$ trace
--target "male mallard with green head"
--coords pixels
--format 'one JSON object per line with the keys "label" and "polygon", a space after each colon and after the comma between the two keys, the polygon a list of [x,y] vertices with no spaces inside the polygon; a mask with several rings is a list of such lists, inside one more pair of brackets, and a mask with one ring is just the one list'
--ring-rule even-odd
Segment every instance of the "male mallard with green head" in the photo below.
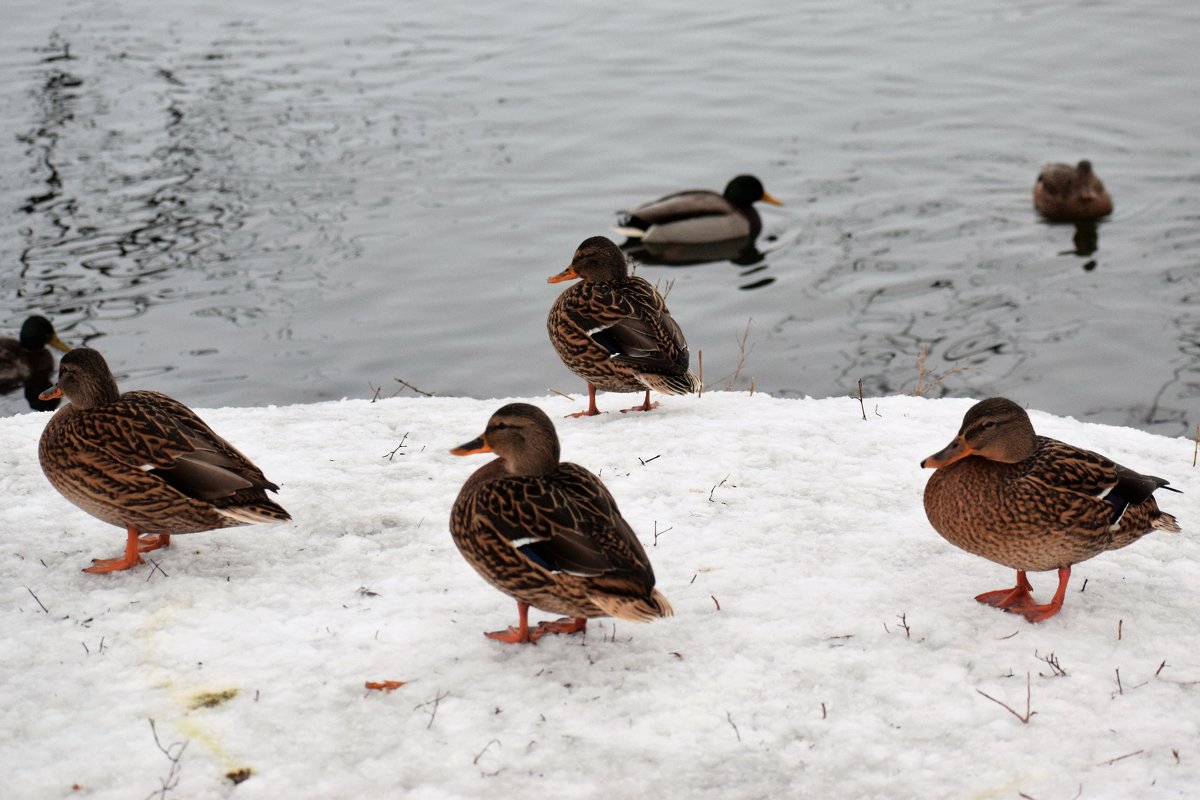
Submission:
{"label": "male mallard with green head", "polygon": [[47,349],[47,344],[65,353],[71,349],[58,336],[51,322],[43,316],[35,315],[26,319],[21,328],[18,339],[0,336],[0,391],[7,391],[23,384],[32,376],[41,373],[48,375],[52,372],[54,365],[53,355]]}
{"label": "male mallard with green head", "polygon": [[[492,452],[498,457],[472,474],[464,484],[451,510],[450,528],[454,542],[469,564],[489,583],[518,602],[519,626],[485,634],[491,638],[510,643],[534,642],[546,633],[572,633],[585,630],[588,618],[607,616],[640,622],[673,614],[669,601],[655,588],[655,576],[645,551],[601,480],[582,466],[560,460],[559,442],[552,422],[542,411],[528,404],[514,402],[495,411],[481,436],[450,451],[457,456]],[[527,618],[530,605],[567,618],[541,624],[530,631]]]}
{"label": "male mallard with green head", "polygon": [[120,392],[107,363],[96,350],[76,347],[61,358],[58,385],[43,393],[42,399],[65,396],[69,402],[52,416],[39,441],[39,458],[46,477],[61,494],[85,512],[128,531],[125,555],[114,559],[98,559],[84,572],[101,573],[129,569],[142,562],[139,553],[169,546],[171,535],[263,522],[287,521],[291,515],[266,496],[266,490],[277,491],[279,487],[266,479],[261,470],[201,420],[191,409],[163,394],[151,391]]}
{"label": "male mallard with green head", "polygon": [[[1175,517],[1159,510],[1152,493],[1167,486],[1167,480],[1137,473],[1095,453],[1036,434],[1026,411],[1012,401],[999,397],[983,400],[969,409],[954,440],[944,449],[920,462],[922,467],[936,468],[925,488],[924,503],[929,522],[949,543],[1017,571],[1016,587],[980,594],[976,599],[1039,623],[1060,611],[1073,565],[1107,551],[1125,547],[1153,530],[1179,532]],[[1058,570],[1059,585],[1050,604],[1035,604],[1025,572]]]}
{"label": "male mallard with green head", "polygon": [[651,243],[695,244],[757,237],[763,224],[753,204],[761,201],[776,205],[784,204],[767,193],[759,179],[751,175],[740,175],[729,181],[722,195],[710,190],[689,190],[674,193],[621,212],[621,224],[613,230],[629,238]]}

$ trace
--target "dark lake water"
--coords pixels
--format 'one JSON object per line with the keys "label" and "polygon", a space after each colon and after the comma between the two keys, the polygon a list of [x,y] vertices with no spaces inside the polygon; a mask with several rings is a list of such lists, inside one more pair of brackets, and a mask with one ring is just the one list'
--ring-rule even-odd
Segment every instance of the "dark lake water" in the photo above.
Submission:
{"label": "dark lake water", "polygon": [[[497,2],[478,8],[369,1],[339,5],[253,0],[235,4],[53,1],[20,6],[0,32],[0,322],[10,336],[31,311],[48,315],[68,342],[100,348],[128,388],[158,388],[196,407],[295,403],[405,391],[396,377],[430,392],[486,397],[583,389],[556,358],[545,334],[544,317],[561,285],[547,285],[583,238],[608,231],[619,208],[685,187],[721,188],[737,172],[754,172],[786,207],[765,207],[759,263],[638,267],[641,275],[672,285],[668,301],[713,389],[731,382],[751,318],[737,383],[782,395],[850,395],[861,378],[868,395],[913,391],[922,349],[934,376],[951,371],[931,394],[1002,395],[1050,411],[1177,436],[1200,420],[1200,5],[1178,2],[781,2],[600,4]],[[1094,253],[1079,255],[1073,226],[1040,222],[1029,199],[1041,163],[1090,158],[1115,199],[1115,214],[1099,226]],[[0,414],[28,410],[19,392],[0,398]]]}

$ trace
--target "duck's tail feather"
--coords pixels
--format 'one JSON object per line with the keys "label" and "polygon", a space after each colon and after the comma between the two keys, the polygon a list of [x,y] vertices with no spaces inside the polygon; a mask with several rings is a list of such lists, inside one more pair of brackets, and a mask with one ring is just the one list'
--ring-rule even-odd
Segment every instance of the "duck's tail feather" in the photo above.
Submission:
{"label": "duck's tail feather", "polygon": [[1173,515],[1159,511],[1158,514],[1151,519],[1150,524],[1153,529],[1161,530],[1167,532],[1180,532],[1181,528]]}
{"label": "duck's tail feather", "polygon": [[674,615],[672,606],[658,590],[654,588],[648,597],[638,597],[625,595],[605,594],[590,595],[589,599],[607,615],[616,618],[629,621],[648,622],[656,618]]}
{"label": "duck's tail feather", "polygon": [[684,373],[671,375],[643,373],[639,376],[642,382],[649,388],[664,394],[679,395],[696,393],[699,389],[701,384],[697,376],[689,370]]}

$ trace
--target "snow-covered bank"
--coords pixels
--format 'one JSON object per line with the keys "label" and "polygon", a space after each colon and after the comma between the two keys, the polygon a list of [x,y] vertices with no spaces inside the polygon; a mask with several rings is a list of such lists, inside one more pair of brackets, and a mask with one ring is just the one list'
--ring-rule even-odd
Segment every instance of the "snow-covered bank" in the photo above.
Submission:
{"label": "snow-covered bank", "polygon": [[[922,509],[920,460],[949,442],[972,400],[867,399],[865,422],[855,399],[786,400],[717,392],[700,398],[665,398],[656,413],[559,420],[580,406],[557,396],[531,399],[556,419],[564,457],[600,473],[644,543],[677,617],[642,626],[596,620],[585,637],[548,637],[534,648],[499,644],[480,634],[516,622],[515,604],[486,585],[457,554],[446,527],[450,506],[463,480],[488,457],[451,457],[447,449],[476,436],[501,401],[446,398],[340,402],[282,408],[200,410],[201,416],[263,468],[295,522],[181,536],[137,570],[102,576],[81,573],[92,557],[117,555],[125,534],[84,514],[58,495],[42,476],[35,451],[45,415],[0,419],[3,638],[0,738],[6,798],[143,798],[177,778],[166,798],[572,797],[1039,797],[1190,797],[1200,785],[1200,491],[1189,441],[1031,413],[1038,432],[1097,450],[1134,469],[1165,477],[1186,494],[1160,498],[1185,532],[1153,535],[1077,567],[1062,613],[1040,626],[977,604],[973,594],[1012,585],[1012,572],[954,549],[929,528]],[[155,744],[147,719],[154,719],[163,746],[187,742],[175,768]],[[409,680],[391,695],[364,691],[364,680]],[[980,691],[1024,714],[1029,673],[1032,717],[1026,725]],[[1053,592],[1053,575],[1032,575],[1038,599]],[[600,408],[619,409],[630,397],[601,395]],[[251,775],[237,786],[225,774],[244,769]]]}

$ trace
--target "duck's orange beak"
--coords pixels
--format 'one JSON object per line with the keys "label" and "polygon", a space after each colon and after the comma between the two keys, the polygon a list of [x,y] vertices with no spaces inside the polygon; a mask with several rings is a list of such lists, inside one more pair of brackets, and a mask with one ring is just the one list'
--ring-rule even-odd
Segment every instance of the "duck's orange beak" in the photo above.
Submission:
{"label": "duck's orange beak", "polygon": [[485,437],[481,436],[476,439],[458,446],[450,450],[450,454],[461,456],[483,453],[493,452],[492,447],[486,442]]}
{"label": "duck's orange beak", "polygon": [[64,393],[59,385],[54,386],[45,390],[39,394],[38,399],[44,401],[63,397]]}
{"label": "duck's orange beak", "polygon": [[921,468],[939,468],[947,466],[968,456],[972,455],[975,451],[966,444],[962,437],[958,436],[944,449],[924,459],[921,463]]}
{"label": "duck's orange beak", "polygon": [[764,190],[762,200],[767,203],[778,206],[783,206],[784,203],[771,195]]}
{"label": "duck's orange beak", "polygon": [[561,272],[547,279],[547,283],[556,283],[576,279],[580,277],[574,268],[574,264],[573,263]]}

